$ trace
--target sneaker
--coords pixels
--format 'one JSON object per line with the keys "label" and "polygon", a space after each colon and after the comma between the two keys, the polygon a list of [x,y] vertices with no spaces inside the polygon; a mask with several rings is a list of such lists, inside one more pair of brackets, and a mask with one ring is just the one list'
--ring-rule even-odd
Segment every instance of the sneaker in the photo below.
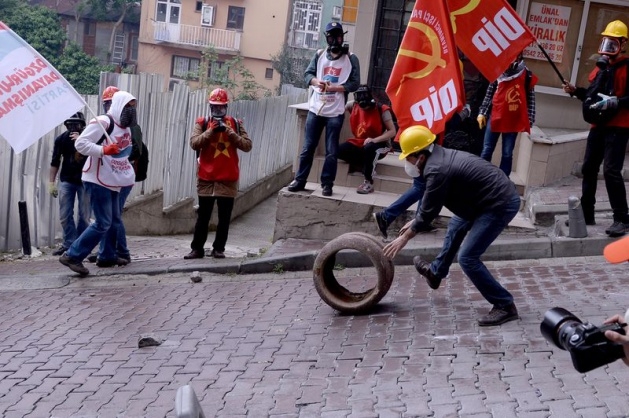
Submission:
{"label": "sneaker", "polygon": [[506,307],[500,308],[496,306],[493,307],[488,314],[477,320],[479,325],[480,326],[495,326],[500,325],[513,320],[519,319],[518,311],[514,303]]}
{"label": "sneaker", "polygon": [[197,259],[204,258],[205,254],[204,255],[204,251],[192,250],[191,252],[183,257],[185,259]]}
{"label": "sneaker", "polygon": [[60,256],[64,254],[67,250],[68,249],[64,247],[60,247],[60,248],[56,250],[51,254],[54,256]]}
{"label": "sneaker", "polygon": [[388,238],[387,230],[388,228],[388,224],[382,212],[375,212],[374,214],[373,212],[373,217],[382,236],[386,239]]}
{"label": "sneaker", "polygon": [[612,225],[608,228],[605,230],[606,234],[610,237],[619,237],[625,235],[629,226],[629,225],[619,221],[614,221]]}
{"label": "sneaker", "polygon": [[296,180],[293,180],[288,186],[288,191],[291,192],[296,192],[305,190],[305,183],[302,183]]}
{"label": "sneaker", "polygon": [[332,186],[330,185],[323,185],[322,188],[322,195],[327,197],[332,196],[333,192],[332,191]]}
{"label": "sneaker", "polygon": [[97,260],[97,255],[95,254],[90,254],[86,259],[87,261],[91,263],[95,263]]}
{"label": "sneaker", "polygon": [[413,257],[413,263],[416,269],[420,275],[424,276],[429,287],[434,290],[438,289],[442,280],[442,279],[436,277],[431,269],[431,264],[423,260],[418,256]]}
{"label": "sneaker", "polygon": [[83,277],[89,275],[89,270],[84,266],[82,262],[78,262],[72,259],[64,253],[59,259],[60,263],[69,268]]}
{"label": "sneaker", "polygon": [[225,258],[225,256],[224,252],[213,249],[212,248],[211,255],[214,258],[221,259]]}
{"label": "sneaker", "polygon": [[100,267],[101,268],[107,268],[115,266],[124,266],[128,264],[127,260],[123,258],[117,258],[113,260],[103,260],[97,259],[96,262],[96,266]]}
{"label": "sneaker", "polygon": [[359,187],[358,185],[357,192],[359,194],[368,194],[374,192],[374,189],[373,184],[366,180]]}
{"label": "sneaker", "polygon": [[131,263],[131,257],[130,255],[126,255],[124,256],[118,256],[119,259],[121,259],[125,260],[127,264]]}

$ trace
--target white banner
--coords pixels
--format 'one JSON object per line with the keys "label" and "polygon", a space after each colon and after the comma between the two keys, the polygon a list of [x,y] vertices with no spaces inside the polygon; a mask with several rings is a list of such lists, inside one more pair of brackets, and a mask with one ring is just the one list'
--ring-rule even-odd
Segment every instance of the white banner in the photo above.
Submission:
{"label": "white banner", "polygon": [[[539,43],[546,51],[553,62],[562,63],[566,44],[566,39],[571,11],[571,7],[532,2],[530,8],[527,24],[537,39]],[[530,45],[522,52],[525,58],[544,60],[546,59],[541,50],[535,45]]]}
{"label": "white banner", "polygon": [[36,142],[43,136],[86,105],[82,98],[57,70],[26,42],[0,21],[0,134],[11,146],[17,155]]}

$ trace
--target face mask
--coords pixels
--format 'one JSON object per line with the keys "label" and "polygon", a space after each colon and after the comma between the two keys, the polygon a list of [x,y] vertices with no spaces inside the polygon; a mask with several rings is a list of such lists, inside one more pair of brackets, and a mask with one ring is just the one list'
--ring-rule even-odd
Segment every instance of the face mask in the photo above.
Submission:
{"label": "face mask", "polygon": [[120,121],[120,126],[124,128],[131,127],[137,125],[137,114],[135,106],[125,106],[121,112]]}
{"label": "face mask", "polygon": [[598,54],[605,55],[613,56],[617,55],[620,51],[620,43],[618,39],[604,37],[602,40],[598,50]]}
{"label": "face mask", "polygon": [[336,54],[340,52],[341,52],[342,47],[344,38],[342,34],[340,35],[327,35],[326,38],[327,43],[329,47],[330,52]]}
{"label": "face mask", "polygon": [[405,160],[404,167],[405,171],[407,175],[413,178],[419,177],[420,175],[419,168],[418,170],[417,166],[411,163],[407,160]]}
{"label": "face mask", "polygon": [[211,105],[210,107],[211,115],[213,118],[220,119],[224,118],[226,115],[227,106],[225,105]]}

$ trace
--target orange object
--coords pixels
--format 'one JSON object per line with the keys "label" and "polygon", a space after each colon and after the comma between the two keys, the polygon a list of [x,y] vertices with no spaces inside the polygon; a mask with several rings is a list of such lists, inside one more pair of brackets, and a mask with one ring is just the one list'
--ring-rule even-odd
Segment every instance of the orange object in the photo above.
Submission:
{"label": "orange object", "polygon": [[102,96],[102,100],[105,101],[111,101],[113,97],[114,94],[120,90],[115,86],[108,86],[103,92]]}
{"label": "orange object", "polygon": [[616,264],[619,263],[629,261],[629,237],[625,237],[607,245],[604,249],[604,256],[608,262]]}

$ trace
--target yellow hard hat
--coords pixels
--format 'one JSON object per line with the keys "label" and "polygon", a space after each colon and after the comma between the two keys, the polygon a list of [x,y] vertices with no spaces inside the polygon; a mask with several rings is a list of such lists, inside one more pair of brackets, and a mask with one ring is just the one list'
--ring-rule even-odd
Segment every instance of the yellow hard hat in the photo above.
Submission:
{"label": "yellow hard hat", "polygon": [[416,125],[405,129],[400,136],[399,142],[402,152],[399,158],[401,160],[405,159],[408,155],[415,153],[424,149],[434,142],[437,136],[424,126]]}
{"label": "yellow hard hat", "polygon": [[606,36],[620,38],[628,38],[628,31],[627,27],[621,20],[616,20],[609,23],[601,34],[601,35]]}

